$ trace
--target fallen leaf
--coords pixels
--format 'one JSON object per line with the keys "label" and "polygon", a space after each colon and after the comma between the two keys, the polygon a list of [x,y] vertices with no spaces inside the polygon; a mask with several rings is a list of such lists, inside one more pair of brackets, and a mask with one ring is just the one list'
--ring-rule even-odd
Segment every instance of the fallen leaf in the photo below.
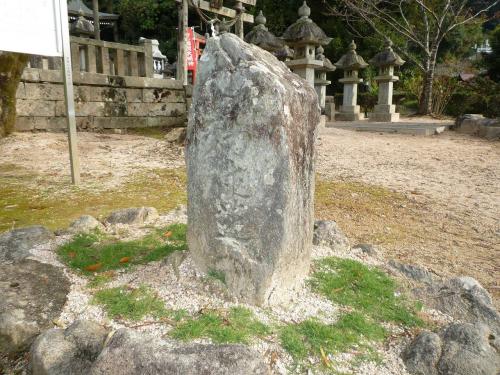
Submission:
{"label": "fallen leaf", "polygon": [[330,359],[328,357],[325,353],[322,347],[320,347],[321,358],[324,365],[324,366],[329,367],[330,367],[331,363]]}
{"label": "fallen leaf", "polygon": [[69,252],[68,255],[69,258],[75,258],[76,257],[76,253],[74,252]]}
{"label": "fallen leaf", "polygon": [[95,263],[97,264],[90,265],[86,267],[85,268],[86,271],[94,272],[98,270],[102,267],[102,263]]}
{"label": "fallen leaf", "polygon": [[130,261],[130,257],[126,256],[127,257],[122,257],[119,261],[119,263],[128,263]]}
{"label": "fallen leaf", "polygon": [[164,237],[168,238],[172,236],[173,234],[173,232],[172,231],[168,231],[164,233]]}

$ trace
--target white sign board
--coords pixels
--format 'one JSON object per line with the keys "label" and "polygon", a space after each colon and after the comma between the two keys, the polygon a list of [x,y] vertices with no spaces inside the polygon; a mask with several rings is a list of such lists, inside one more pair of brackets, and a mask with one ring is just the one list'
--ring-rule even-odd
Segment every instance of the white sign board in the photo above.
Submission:
{"label": "white sign board", "polygon": [[[63,14],[64,19],[61,21],[61,1],[67,2],[65,0],[0,0],[0,50],[46,56],[62,56],[62,50],[61,29],[62,21],[68,23],[67,14]],[[63,4],[63,9],[66,9],[66,4]]]}

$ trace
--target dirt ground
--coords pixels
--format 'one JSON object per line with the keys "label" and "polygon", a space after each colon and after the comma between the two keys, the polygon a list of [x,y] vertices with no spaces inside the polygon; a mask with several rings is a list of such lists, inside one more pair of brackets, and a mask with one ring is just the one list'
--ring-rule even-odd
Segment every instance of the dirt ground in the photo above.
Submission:
{"label": "dirt ground", "polygon": [[[427,266],[440,275],[469,275],[475,277],[491,292],[499,307],[500,295],[500,184],[500,144],[450,132],[431,137],[357,132],[334,129],[322,129],[318,145],[316,217],[336,220],[353,242],[368,242],[377,244],[388,258]],[[12,227],[37,223],[57,227],[84,213],[90,213],[98,216],[114,208],[149,205],[165,210],[185,201],[185,194],[180,191],[185,183],[183,150],[159,139],[134,135],[79,133],[83,185],[79,188],[69,187],[69,164],[65,134],[48,133],[19,133],[0,141],[0,231]]]}

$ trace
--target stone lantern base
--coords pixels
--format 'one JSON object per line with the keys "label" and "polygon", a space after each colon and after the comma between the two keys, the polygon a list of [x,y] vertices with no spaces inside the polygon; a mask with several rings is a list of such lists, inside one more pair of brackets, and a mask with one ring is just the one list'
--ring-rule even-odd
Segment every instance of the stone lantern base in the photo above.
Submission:
{"label": "stone lantern base", "polygon": [[375,105],[373,113],[369,113],[368,117],[370,121],[377,122],[394,122],[399,121],[399,113],[396,113],[395,109],[395,105]]}
{"label": "stone lantern base", "polygon": [[360,107],[359,105],[353,106],[348,106],[342,105],[340,108],[340,112],[335,113],[335,120],[338,121],[356,121],[360,120],[364,118],[364,114],[360,113]]}

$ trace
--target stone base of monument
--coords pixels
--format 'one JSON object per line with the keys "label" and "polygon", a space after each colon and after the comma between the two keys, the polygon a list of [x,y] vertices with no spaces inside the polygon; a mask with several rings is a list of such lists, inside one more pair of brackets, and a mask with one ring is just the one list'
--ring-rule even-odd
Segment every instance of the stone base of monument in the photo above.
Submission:
{"label": "stone base of monument", "polygon": [[374,113],[369,113],[368,116],[369,121],[378,122],[395,122],[399,121],[400,116],[399,113],[382,113],[372,112]]}
{"label": "stone base of monument", "polygon": [[396,112],[396,106],[387,104],[379,104],[374,106],[374,111],[368,115],[369,121],[378,122],[395,122],[399,121],[399,113]]}
{"label": "stone base of monument", "polygon": [[335,120],[338,121],[356,121],[361,120],[365,118],[364,114],[360,112],[360,107],[359,105],[353,106],[348,106],[342,105],[340,108],[340,112],[336,113],[335,114]]}

